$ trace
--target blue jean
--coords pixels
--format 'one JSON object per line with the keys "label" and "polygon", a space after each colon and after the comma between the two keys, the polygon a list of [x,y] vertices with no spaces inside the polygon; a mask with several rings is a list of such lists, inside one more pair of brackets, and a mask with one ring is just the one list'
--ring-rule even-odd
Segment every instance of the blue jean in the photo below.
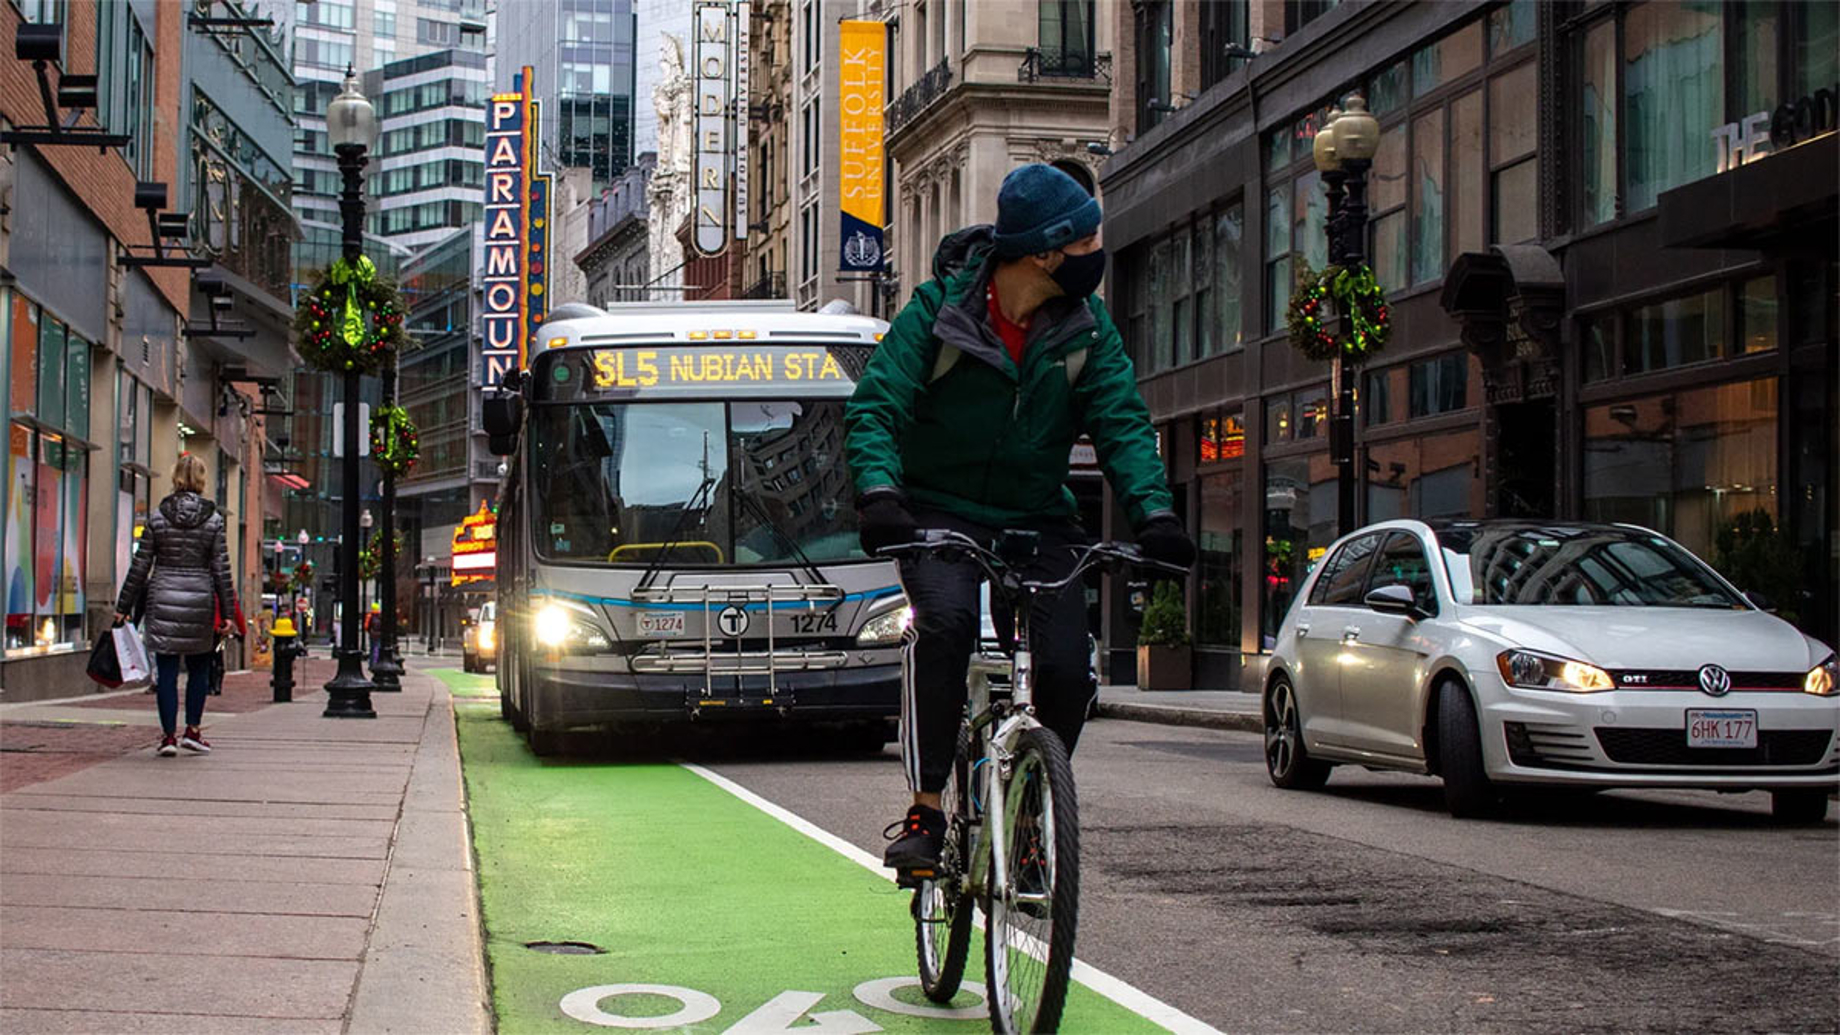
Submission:
{"label": "blue jean", "polygon": [[179,665],[183,658],[187,674],[186,699],[186,725],[192,727],[200,724],[210,686],[210,672],[213,653],[184,654],[155,654],[157,703],[161,725],[166,736],[174,736],[177,707],[177,688]]}

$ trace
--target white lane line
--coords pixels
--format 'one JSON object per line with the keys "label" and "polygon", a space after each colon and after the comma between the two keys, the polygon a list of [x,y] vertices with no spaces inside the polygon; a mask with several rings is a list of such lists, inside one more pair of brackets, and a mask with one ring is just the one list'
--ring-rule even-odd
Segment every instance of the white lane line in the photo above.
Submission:
{"label": "white lane line", "polygon": [[[1125,1008],[1179,1035],[1225,1035],[1217,1029],[1127,983],[1076,958],[1070,969],[1072,979]],[[894,881],[891,872],[883,866],[880,859],[852,843],[820,827],[801,816],[704,767],[689,763],[679,763],[682,767],[885,880]]]}

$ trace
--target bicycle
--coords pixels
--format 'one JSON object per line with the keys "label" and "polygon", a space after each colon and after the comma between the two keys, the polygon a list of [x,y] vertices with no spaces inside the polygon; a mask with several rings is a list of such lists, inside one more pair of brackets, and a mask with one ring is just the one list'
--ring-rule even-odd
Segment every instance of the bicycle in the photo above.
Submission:
{"label": "bicycle", "polygon": [[1096,564],[1130,565],[1186,576],[1187,569],[1146,559],[1131,544],[1103,543],[1082,548],[1070,573],[1055,581],[1023,580],[1018,571],[1040,551],[1038,533],[1005,531],[992,551],[961,532],[926,529],[912,542],[883,547],[882,555],[925,554],[960,557],[976,563],[1013,616],[1011,651],[978,653],[970,662],[967,709],[941,805],[948,822],[938,868],[908,874],[917,880],[913,901],[919,975],[924,994],[935,1003],[949,1003],[960,987],[968,955],[974,905],[986,916],[985,987],[993,1031],[1009,1035],[1056,1030],[1064,1007],[1077,929],[1079,832],[1077,797],[1067,750],[1057,736],[1035,719],[1028,621],[1037,598],[1064,591]]}

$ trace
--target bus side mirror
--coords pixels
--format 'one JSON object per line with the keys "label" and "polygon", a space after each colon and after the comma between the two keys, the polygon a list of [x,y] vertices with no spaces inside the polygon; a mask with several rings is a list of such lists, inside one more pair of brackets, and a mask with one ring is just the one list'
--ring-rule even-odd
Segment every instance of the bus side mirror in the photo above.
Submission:
{"label": "bus side mirror", "polygon": [[[510,440],[515,438],[523,417],[523,400],[520,394],[500,391],[487,395],[482,402],[482,425],[487,434],[496,442],[501,439]],[[492,448],[495,455],[508,455],[512,450],[511,445],[502,450]]]}

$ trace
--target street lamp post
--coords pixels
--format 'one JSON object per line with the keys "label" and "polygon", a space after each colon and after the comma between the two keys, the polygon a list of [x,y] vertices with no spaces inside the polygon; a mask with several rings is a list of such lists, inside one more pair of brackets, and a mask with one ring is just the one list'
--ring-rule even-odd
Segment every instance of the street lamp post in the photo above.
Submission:
{"label": "street lamp post", "polygon": [[[1329,264],[1351,268],[1365,262],[1367,209],[1365,180],[1378,144],[1378,122],[1366,109],[1364,98],[1358,92],[1346,98],[1346,110],[1333,111],[1313,141],[1313,159],[1324,180],[1330,207],[1327,228]],[[1332,368],[1332,390],[1336,403],[1331,422],[1331,458],[1337,469],[1337,534],[1344,535],[1355,529],[1355,471],[1354,438],[1355,381],[1358,376],[1358,359],[1346,360],[1344,347],[1337,349]]]}
{"label": "street lamp post", "polygon": [[[355,368],[344,373],[342,488],[343,497],[340,596],[344,618],[341,624],[337,674],[326,685],[328,700],[323,716],[346,718],[376,718],[370,697],[373,685],[364,675],[357,631],[362,618],[358,611],[358,570],[360,489],[359,450],[360,373]],[[374,109],[362,93],[356,75],[348,68],[341,94],[332,101],[327,110],[328,133],[342,177],[340,208],[342,220],[342,253],[344,261],[353,265],[361,258],[364,209],[362,170],[367,163],[366,152],[377,139],[379,126]]]}
{"label": "street lamp post", "polygon": [[[375,634],[378,638],[376,659],[371,668],[372,679],[378,691],[400,691],[403,670],[396,643],[396,575],[394,542],[396,527],[395,503],[396,497],[394,470],[386,466],[383,475],[382,502],[378,534],[380,538],[380,621]],[[392,351],[382,370],[382,406],[396,405],[397,369],[397,354]]]}

